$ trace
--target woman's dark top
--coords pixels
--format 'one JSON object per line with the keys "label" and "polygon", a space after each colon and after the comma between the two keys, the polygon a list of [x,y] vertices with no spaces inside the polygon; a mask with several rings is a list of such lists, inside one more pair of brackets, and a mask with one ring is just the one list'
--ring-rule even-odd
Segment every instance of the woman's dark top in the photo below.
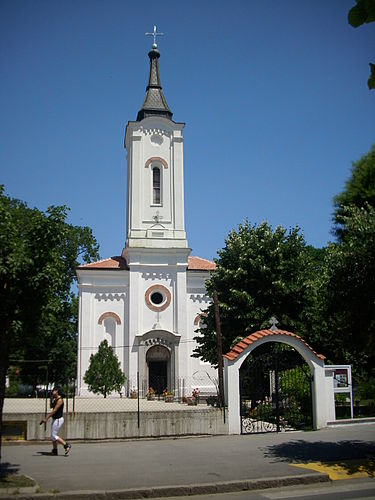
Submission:
{"label": "woman's dark top", "polygon": [[[52,418],[55,420],[61,418],[63,415],[64,402],[62,399],[62,404],[58,409],[56,413],[52,415]],[[54,399],[51,404],[51,407],[54,409],[57,403],[58,399]]]}

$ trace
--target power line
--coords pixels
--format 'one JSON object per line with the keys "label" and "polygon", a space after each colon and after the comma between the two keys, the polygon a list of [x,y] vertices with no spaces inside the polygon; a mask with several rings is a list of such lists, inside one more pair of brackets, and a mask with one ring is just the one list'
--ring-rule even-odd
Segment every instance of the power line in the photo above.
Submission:
{"label": "power line", "polygon": [[[146,345],[144,344],[133,344],[131,345],[111,346],[114,349],[126,348],[143,347]],[[83,350],[96,349],[99,347],[97,346],[82,346],[78,349]],[[187,340],[185,341],[180,341],[178,344],[178,345],[190,343],[195,343],[195,340]],[[156,344],[154,345],[158,345],[160,344]]]}

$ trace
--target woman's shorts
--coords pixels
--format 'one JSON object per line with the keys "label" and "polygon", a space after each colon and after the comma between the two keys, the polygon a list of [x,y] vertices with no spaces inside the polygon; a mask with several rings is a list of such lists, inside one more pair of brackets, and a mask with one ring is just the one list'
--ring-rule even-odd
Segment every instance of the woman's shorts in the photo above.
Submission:
{"label": "woman's shorts", "polygon": [[64,418],[62,417],[51,421],[53,422],[52,423],[51,428],[51,437],[53,441],[56,441],[58,438],[58,432],[64,422]]}

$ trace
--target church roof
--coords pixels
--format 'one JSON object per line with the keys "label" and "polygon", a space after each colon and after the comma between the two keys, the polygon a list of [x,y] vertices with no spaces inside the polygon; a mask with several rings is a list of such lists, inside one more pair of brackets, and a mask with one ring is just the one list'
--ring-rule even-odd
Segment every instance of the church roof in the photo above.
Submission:
{"label": "church roof", "polygon": [[[119,256],[116,256],[88,264],[84,264],[77,267],[78,270],[128,270],[129,268],[126,261],[123,257]],[[192,257],[188,257],[188,266],[187,270],[192,271],[211,271],[216,269],[216,264],[206,259],[194,256],[190,256]]]}
{"label": "church roof", "polygon": [[106,270],[110,270],[110,269],[114,270],[118,269],[119,270],[127,270],[129,269],[126,261],[123,257],[119,256],[113,256],[113,257],[87,264],[81,265],[76,268],[79,270],[83,269]]}
{"label": "church roof", "polygon": [[216,269],[216,264],[213,262],[203,258],[195,256],[192,256],[188,257],[188,270],[191,271],[212,271]]}
{"label": "church roof", "polygon": [[158,59],[161,57],[155,42],[153,46],[148,54],[150,61],[149,75],[148,84],[146,90],[146,94],[142,106],[137,115],[137,121],[140,121],[147,117],[156,115],[171,119],[172,119],[173,114],[169,108],[162,89],[160,77]]}
{"label": "church roof", "polygon": [[277,329],[264,329],[251,334],[240,341],[227,353],[223,356],[232,362],[245,350],[252,344],[257,341],[265,337],[270,336],[289,336],[294,337],[298,339],[317,357],[323,360],[326,359],[324,355],[318,354],[299,336],[291,332],[286,331]]}

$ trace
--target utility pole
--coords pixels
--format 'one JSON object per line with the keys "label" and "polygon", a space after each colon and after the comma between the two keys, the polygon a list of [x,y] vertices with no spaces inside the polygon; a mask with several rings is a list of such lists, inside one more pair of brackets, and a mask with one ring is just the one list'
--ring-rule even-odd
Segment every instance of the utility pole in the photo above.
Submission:
{"label": "utility pole", "polygon": [[216,290],[214,292],[214,302],[215,318],[217,338],[218,365],[218,371],[219,393],[219,401],[220,407],[224,407],[223,388],[223,370],[222,347],[222,343],[221,328],[219,310],[218,298]]}

